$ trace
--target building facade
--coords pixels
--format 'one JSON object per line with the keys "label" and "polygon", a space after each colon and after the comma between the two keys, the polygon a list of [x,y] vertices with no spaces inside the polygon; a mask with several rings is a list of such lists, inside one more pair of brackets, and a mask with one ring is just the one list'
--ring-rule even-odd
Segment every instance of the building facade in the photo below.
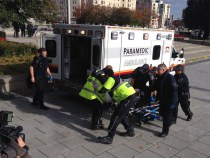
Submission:
{"label": "building facade", "polygon": [[160,4],[159,7],[159,16],[160,14],[159,19],[159,23],[158,21],[159,25],[159,28],[168,28],[170,23],[170,8],[171,8],[170,4]]}
{"label": "building facade", "polygon": [[[76,17],[75,17],[74,13],[76,9],[76,8],[80,8],[82,4],[89,5],[95,5],[104,6],[115,7],[119,8],[122,7],[129,8],[131,10],[136,10],[136,0],[70,0],[70,5],[71,19],[74,21]],[[67,0],[54,0],[57,7],[60,21],[65,22],[67,21]]]}
{"label": "building facade", "polygon": [[170,4],[167,4],[163,3],[163,0],[137,0],[136,9],[137,10],[141,10],[142,7],[146,7],[151,9],[151,13],[152,13],[151,17],[151,21],[150,26],[152,28],[166,28],[169,24],[170,12],[170,8],[171,8]]}

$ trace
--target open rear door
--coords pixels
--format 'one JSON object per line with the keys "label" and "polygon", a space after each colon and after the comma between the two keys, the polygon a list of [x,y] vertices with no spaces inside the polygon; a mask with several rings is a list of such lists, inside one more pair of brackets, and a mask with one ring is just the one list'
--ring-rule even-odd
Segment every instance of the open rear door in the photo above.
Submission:
{"label": "open rear door", "polygon": [[164,41],[163,49],[163,53],[161,62],[164,63],[167,67],[171,67],[170,66],[171,52],[173,48],[172,46],[172,42],[170,41]]}
{"label": "open rear door", "polygon": [[102,46],[101,48],[102,43],[102,39],[96,38],[92,38],[92,43],[91,58],[91,68],[94,67],[96,67],[101,68],[101,67],[103,63],[100,61],[102,61],[101,56],[101,52]]}
{"label": "open rear door", "polygon": [[48,55],[49,67],[54,79],[61,79],[61,37],[60,35],[50,34],[44,34],[42,35],[41,46],[45,48],[46,48],[47,52]]}

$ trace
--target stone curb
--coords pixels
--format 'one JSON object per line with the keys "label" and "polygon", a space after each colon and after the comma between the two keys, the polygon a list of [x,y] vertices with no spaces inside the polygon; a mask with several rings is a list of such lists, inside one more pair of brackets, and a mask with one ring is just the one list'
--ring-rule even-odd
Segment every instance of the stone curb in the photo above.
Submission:
{"label": "stone curb", "polygon": [[205,40],[195,40],[187,38],[175,38],[174,41],[182,42],[195,44],[207,46],[210,46],[210,42]]}
{"label": "stone curb", "polygon": [[208,56],[204,56],[193,58],[188,60],[187,59],[185,64],[191,64],[197,62],[204,61],[210,59],[210,55]]}
{"label": "stone curb", "polygon": [[27,88],[26,87],[26,80],[27,74],[22,74],[18,75],[4,75],[0,76],[0,92],[3,93],[19,90]]}

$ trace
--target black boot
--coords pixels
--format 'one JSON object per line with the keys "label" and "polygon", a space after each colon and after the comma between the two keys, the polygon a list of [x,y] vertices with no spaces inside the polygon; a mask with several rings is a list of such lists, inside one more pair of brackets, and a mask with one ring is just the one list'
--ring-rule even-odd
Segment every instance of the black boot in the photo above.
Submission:
{"label": "black boot", "polygon": [[127,136],[134,137],[135,135],[135,131],[133,130],[128,130],[125,132],[120,132],[119,135],[122,136]]}
{"label": "black boot", "polygon": [[163,132],[158,135],[158,136],[163,138],[169,135],[168,134],[168,133]]}
{"label": "black boot", "polygon": [[187,117],[186,121],[191,121],[193,114],[189,108],[188,112],[189,111],[188,117]]}
{"label": "black boot", "polygon": [[112,144],[113,140],[114,139],[109,136],[105,136],[103,137],[98,137],[98,141],[103,144]]}
{"label": "black boot", "polygon": [[104,126],[98,125],[92,125],[91,128],[93,130],[100,130],[104,129]]}
{"label": "black boot", "polygon": [[162,133],[161,132],[158,136],[163,138],[167,136],[168,136],[169,130],[168,128],[164,128],[163,126]]}
{"label": "black boot", "polygon": [[193,113],[192,113],[187,117],[186,121],[191,121],[192,119]]}
{"label": "black boot", "polygon": [[176,124],[176,122],[177,118],[172,118],[171,125]]}
{"label": "black boot", "polygon": [[102,120],[100,119],[101,120],[97,121],[99,123],[92,123],[91,129],[94,130],[100,130],[104,129],[104,125]]}
{"label": "black boot", "polygon": [[35,106],[39,105],[39,101],[34,101],[31,103],[34,107]]}
{"label": "black boot", "polygon": [[47,110],[49,110],[49,107],[45,106],[42,102],[42,104],[40,104],[40,109]]}

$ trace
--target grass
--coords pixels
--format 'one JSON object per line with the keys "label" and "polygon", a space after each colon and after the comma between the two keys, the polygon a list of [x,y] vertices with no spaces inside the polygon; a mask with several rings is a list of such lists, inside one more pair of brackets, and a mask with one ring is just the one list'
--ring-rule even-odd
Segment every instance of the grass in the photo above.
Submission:
{"label": "grass", "polygon": [[29,67],[33,59],[34,55],[30,54],[26,54],[24,55],[14,56],[10,56],[0,57],[0,75],[10,75],[23,73],[27,73],[29,69]]}

